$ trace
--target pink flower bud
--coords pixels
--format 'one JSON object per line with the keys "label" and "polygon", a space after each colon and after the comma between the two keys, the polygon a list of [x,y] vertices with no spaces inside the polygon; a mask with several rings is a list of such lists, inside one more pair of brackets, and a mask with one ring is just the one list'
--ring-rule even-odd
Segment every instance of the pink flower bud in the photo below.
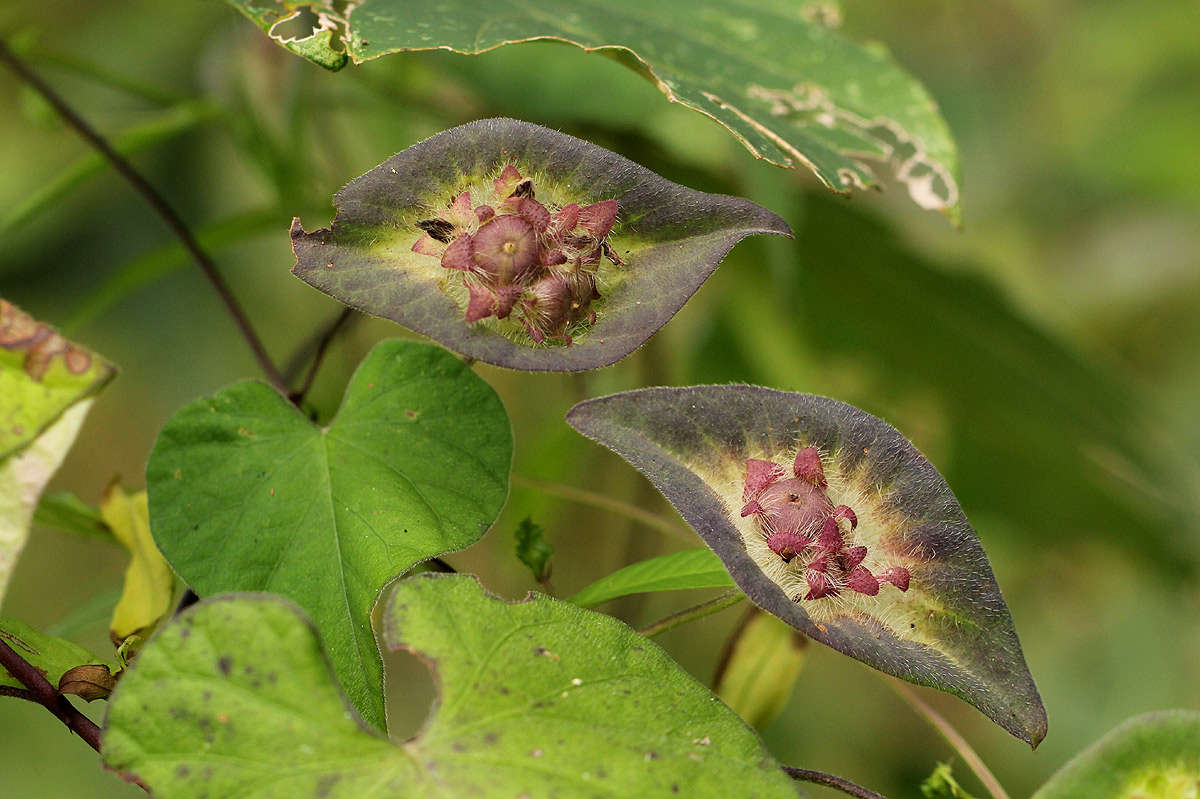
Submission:
{"label": "pink flower bud", "polygon": [[493,182],[496,200],[501,201],[511,195],[517,185],[522,179],[521,175],[514,165],[508,163],[499,175]]}
{"label": "pink flower bud", "polygon": [[879,582],[869,570],[860,565],[851,570],[847,578],[846,584],[852,590],[858,593],[871,596],[877,595],[880,587]]}
{"label": "pink flower bud", "polygon": [[796,477],[823,489],[827,487],[827,480],[823,471],[820,455],[814,447],[807,447],[799,450],[794,460],[793,469]]}
{"label": "pink flower bud", "polygon": [[808,593],[804,597],[805,600],[810,600],[819,599],[828,596],[837,595],[839,592],[828,577],[822,573],[814,571],[810,571],[804,574],[809,587]]}
{"label": "pink flower bud", "polygon": [[845,569],[849,570],[853,569],[863,562],[867,553],[867,547],[863,546],[857,546],[843,550],[842,554],[843,564]]}
{"label": "pink flower bud", "polygon": [[494,208],[488,205],[480,205],[475,208],[475,214],[479,222],[483,223],[488,221],[495,216],[495,212]]}
{"label": "pink flower bud", "polygon": [[747,474],[745,479],[743,497],[748,499],[757,495],[770,484],[783,477],[783,469],[779,465],[769,461],[751,458],[746,461]]}
{"label": "pink flower bud", "polygon": [[606,200],[581,208],[579,212],[579,225],[585,229],[591,236],[598,240],[606,238],[611,231],[618,211],[618,200]]}
{"label": "pink flower bud", "polygon": [[787,531],[781,531],[772,534],[767,540],[768,547],[786,562],[790,562],[805,546],[807,542],[795,533]]}
{"label": "pink flower bud", "polygon": [[879,580],[883,582],[889,582],[902,592],[907,592],[910,582],[910,572],[905,567],[892,567],[887,569],[879,575]]}
{"label": "pink flower bud", "polygon": [[856,529],[858,521],[856,513],[849,506],[843,505],[839,505],[834,509],[833,516],[836,519],[849,519],[851,530]]}
{"label": "pink flower bud", "polygon": [[824,522],[817,543],[818,546],[832,552],[839,552],[844,546],[844,541],[836,522],[832,517],[827,517]]}

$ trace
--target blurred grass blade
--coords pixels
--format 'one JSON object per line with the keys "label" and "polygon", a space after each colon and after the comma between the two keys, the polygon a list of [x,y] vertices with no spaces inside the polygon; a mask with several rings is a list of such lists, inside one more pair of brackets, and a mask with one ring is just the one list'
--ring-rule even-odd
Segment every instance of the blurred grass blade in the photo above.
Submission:
{"label": "blurred grass blade", "polygon": [[580,591],[570,601],[582,607],[589,608],[615,598],[631,594],[700,588],[727,587],[735,584],[718,557],[709,548],[699,548],[653,558],[633,564],[609,574]]}
{"label": "blurred grass blade", "polygon": [[[176,240],[137,257],[120,267],[84,299],[67,318],[63,325],[64,332],[75,332],[112,308],[127,296],[160,278],[190,263],[190,256]],[[197,231],[197,238],[207,252],[214,253],[285,224],[286,218],[273,209],[260,209],[235,215],[204,226]]]}
{"label": "blurred grass blade", "polygon": [[103,539],[111,543],[115,541],[111,530],[104,521],[97,509],[84,502],[76,495],[68,491],[62,491],[43,496],[37,506],[33,520],[35,524],[88,537]]}
{"label": "blurred grass blade", "polygon": [[[188,101],[167,109],[149,121],[126,129],[112,136],[109,141],[119,153],[128,157],[175,137],[221,115],[222,111],[218,106],[206,101]],[[10,231],[28,222],[107,168],[108,162],[100,153],[88,152],[32,193],[22,202],[9,209],[0,222],[0,232]]]}

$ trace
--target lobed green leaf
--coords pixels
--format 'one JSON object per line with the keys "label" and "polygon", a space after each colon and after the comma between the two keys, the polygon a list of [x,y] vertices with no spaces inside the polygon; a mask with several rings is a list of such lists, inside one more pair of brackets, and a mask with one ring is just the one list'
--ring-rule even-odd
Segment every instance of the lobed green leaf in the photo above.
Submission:
{"label": "lobed green leaf", "polygon": [[723,788],[745,797],[795,797],[795,789],[752,730],[654,645],[617,620],[539,595],[511,605],[491,596],[470,576],[425,574],[399,582],[385,609],[381,645],[415,652],[435,670],[441,699],[418,737],[398,745],[359,725],[336,690],[313,631],[293,607],[268,597],[228,597],[202,601],[150,641],[116,691],[105,727],[102,752],[111,767],[136,774],[162,799],[191,799],[206,796],[401,798],[435,796],[489,797],[546,796],[705,796]]}

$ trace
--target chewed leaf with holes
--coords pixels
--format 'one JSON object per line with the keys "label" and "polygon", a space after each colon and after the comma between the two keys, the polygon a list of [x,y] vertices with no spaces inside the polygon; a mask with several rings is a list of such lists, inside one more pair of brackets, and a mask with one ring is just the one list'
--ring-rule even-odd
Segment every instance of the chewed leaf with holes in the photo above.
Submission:
{"label": "chewed leaf with holes", "polygon": [[781,218],[743,199],[697,192],[670,182],[609,151],[540,126],[494,118],[451,129],[405,150],[349,184],[334,197],[338,212],[331,228],[306,233],[297,219],[292,229],[296,276],[347,305],[403,324],[475,359],[515,369],[573,371],[609,365],[639,347],[687,301],[740,239],[756,233],[791,234]]}
{"label": "chewed leaf with holes", "polygon": [[735,581],[754,602],[811,637],[887,673],[960,696],[1016,736],[1035,745],[1045,736],[1046,718],[1007,609],[981,544],[950,490],[935,468],[897,431],[879,419],[836,400],[757,387],[732,385],[634,391],[579,403],[567,414],[570,425],[625,457],[660,489],[724,562]]}
{"label": "chewed leaf with holes", "polygon": [[839,192],[878,184],[877,171],[896,177],[920,206],[958,216],[958,161],[954,143],[933,99],[919,82],[898,66],[878,43],[862,47],[839,34],[840,12],[835,2],[818,1],[744,0],[734,4],[709,0],[605,0],[541,0],[535,2],[446,0],[435,4],[416,4],[399,0],[364,0],[341,3],[252,0],[229,0],[280,44],[327,67],[339,68],[348,58],[357,63],[400,51],[443,49],[474,55],[504,45],[542,39],[561,41],[615,58],[651,80],[670,99],[720,122],[756,156],[782,166],[807,167],[826,185]]}
{"label": "chewed leaf with holes", "polygon": [[701,797],[724,791],[742,797],[794,799],[796,790],[750,728],[655,645],[615,619],[542,596],[509,605],[485,593],[473,578],[457,575],[424,575],[400,582],[384,611],[381,645],[416,652],[435,671],[441,698],[419,736],[398,746],[357,724],[337,691],[312,629],[292,606],[268,597],[224,597],[199,603],[166,628],[145,647],[115,693],[103,735],[103,755],[111,767],[137,775],[162,799],[252,795],[259,797],[323,796],[332,799],[420,799],[427,797]]}
{"label": "chewed leaf with holes", "polygon": [[415,563],[474,543],[489,527],[506,499],[512,446],[508,416],[492,389],[451,353],[428,344],[392,340],[377,344],[355,372],[335,419],[325,428],[313,424],[275,390],[260,382],[242,382],[189,404],[172,416],[160,434],[146,467],[151,529],[158,548],[183,579],[202,596],[233,590],[264,590],[284,595],[304,607],[320,630],[338,676],[355,707],[372,724],[383,727],[382,665],[370,627],[370,613],[381,587]]}
{"label": "chewed leaf with holes", "polygon": [[1033,795],[1033,799],[1074,799],[1078,797],[1103,797],[1107,799],[1193,799],[1200,794],[1200,713],[1188,709],[1146,714],[1126,721],[1073,759]]}

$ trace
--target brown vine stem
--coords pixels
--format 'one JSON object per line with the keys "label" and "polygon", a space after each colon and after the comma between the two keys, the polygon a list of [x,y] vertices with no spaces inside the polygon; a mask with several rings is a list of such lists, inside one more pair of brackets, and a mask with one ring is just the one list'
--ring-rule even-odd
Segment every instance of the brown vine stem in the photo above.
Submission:
{"label": "brown vine stem", "polygon": [[954,726],[906,685],[898,680],[890,678],[885,678],[887,682],[898,695],[928,721],[959,755],[993,797],[995,799],[1009,799],[1008,795],[997,779],[988,768],[982,759]]}
{"label": "brown vine stem", "polygon": [[733,606],[742,601],[746,596],[737,588],[728,591],[711,600],[685,609],[665,617],[638,630],[641,635],[652,637],[665,632],[683,624],[691,622]]}
{"label": "brown vine stem", "polygon": [[841,777],[817,771],[787,766],[781,766],[783,771],[795,780],[809,782],[830,787],[859,799],[887,799],[882,795],[858,785]]}
{"label": "brown vine stem", "polygon": [[15,679],[26,687],[28,694],[20,697],[39,703],[61,720],[66,726],[98,752],[100,751],[100,730],[98,726],[79,711],[49,682],[43,674],[28,662],[5,641],[0,637],[0,665]]}
{"label": "brown vine stem", "polygon": [[148,181],[60,96],[34,72],[0,38],[0,59],[14,74],[42,96],[75,131],[107,159],[114,168],[151,207],[180,241],[206,277],[226,307],[265,375],[276,388],[286,395],[287,389],[277,368],[271,360],[244,311],[212,260],[202,248],[190,229],[170,204]]}
{"label": "brown vine stem", "polygon": [[352,308],[346,307],[339,315],[324,331],[317,342],[311,363],[300,387],[289,395],[289,399],[298,406],[310,389],[313,383],[329,347],[340,330],[349,322],[354,312]]}
{"label": "brown vine stem", "polygon": [[513,474],[510,481],[515,485],[533,489],[577,503],[599,508],[634,520],[642,524],[664,532],[675,537],[691,541],[696,540],[682,526],[663,517],[629,504],[593,492],[567,485],[536,480],[519,475]]}

